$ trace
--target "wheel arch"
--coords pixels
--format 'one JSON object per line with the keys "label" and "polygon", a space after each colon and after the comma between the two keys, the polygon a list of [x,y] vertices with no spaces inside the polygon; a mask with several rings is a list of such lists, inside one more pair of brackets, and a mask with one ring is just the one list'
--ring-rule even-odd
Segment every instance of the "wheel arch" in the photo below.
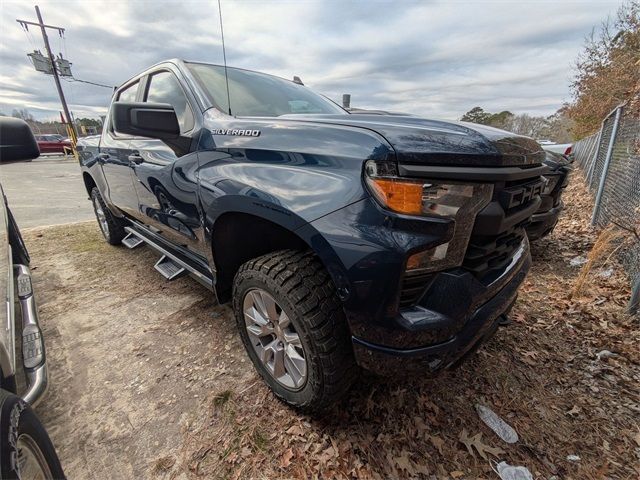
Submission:
{"label": "wheel arch", "polygon": [[91,192],[93,188],[97,187],[97,183],[96,182],[91,175],[91,174],[84,170],[82,174],[84,183],[88,195],[91,196]]}
{"label": "wheel arch", "polygon": [[211,256],[216,269],[216,293],[221,304],[231,300],[234,277],[241,265],[253,258],[283,249],[312,250],[330,274],[339,294],[344,287],[344,267],[334,251],[318,231],[308,224],[302,228],[294,229],[270,219],[246,212],[236,211],[226,211],[218,216],[212,226],[211,235]]}

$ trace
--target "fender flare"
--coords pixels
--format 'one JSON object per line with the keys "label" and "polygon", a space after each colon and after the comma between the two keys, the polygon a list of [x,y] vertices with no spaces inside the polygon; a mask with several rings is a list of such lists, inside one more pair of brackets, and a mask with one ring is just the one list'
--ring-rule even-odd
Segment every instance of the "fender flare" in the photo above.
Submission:
{"label": "fender flare", "polygon": [[[281,206],[265,200],[241,195],[225,195],[212,204],[205,215],[204,222],[205,239],[207,243],[207,254],[210,264],[215,267],[215,254],[212,240],[216,222],[226,214],[244,214],[259,218],[280,227],[299,239],[311,250],[316,254],[329,273],[338,292],[339,297],[343,300],[348,296],[349,288],[346,272],[346,268],[330,244],[318,230],[310,222],[305,220],[295,213]],[[257,213],[256,209],[256,202],[262,207]],[[267,214],[260,216],[259,211]]]}

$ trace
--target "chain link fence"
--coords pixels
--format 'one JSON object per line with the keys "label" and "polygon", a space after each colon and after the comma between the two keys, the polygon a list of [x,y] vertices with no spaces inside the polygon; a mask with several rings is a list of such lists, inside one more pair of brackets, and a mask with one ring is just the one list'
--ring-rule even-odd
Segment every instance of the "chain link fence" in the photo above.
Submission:
{"label": "chain link fence", "polygon": [[[624,106],[619,106],[604,119],[600,132],[580,140],[574,145],[574,158],[581,167],[586,177],[589,188],[595,197],[595,204],[592,216],[592,225],[603,227],[611,223],[640,234],[640,118],[625,112]],[[633,288],[631,306],[637,313],[640,299],[640,238],[623,253],[623,262],[631,278]]]}

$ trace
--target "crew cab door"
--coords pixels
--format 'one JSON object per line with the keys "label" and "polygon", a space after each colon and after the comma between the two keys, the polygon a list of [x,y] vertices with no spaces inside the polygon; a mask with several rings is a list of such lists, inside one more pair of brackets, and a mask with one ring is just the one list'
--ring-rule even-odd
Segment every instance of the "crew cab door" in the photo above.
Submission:
{"label": "crew cab door", "polygon": [[[132,216],[138,211],[138,200],[132,176],[129,157],[131,153],[129,147],[132,137],[114,132],[108,115],[107,124],[100,141],[100,152],[97,160],[101,164],[108,188],[107,200],[121,210]],[[137,100],[140,84],[138,80],[118,92],[114,101],[132,102]]]}
{"label": "crew cab door", "polygon": [[[197,156],[195,152],[178,157],[172,149],[159,139],[136,138],[130,142],[130,166],[138,199],[138,208],[135,216],[142,222],[159,230],[164,237],[179,245],[201,253],[202,245],[198,240],[201,224],[197,203]],[[146,102],[171,104],[175,109],[181,129],[181,135],[189,136],[195,129],[195,111],[189,101],[186,92],[175,73],[166,68],[149,74],[145,79],[144,94],[142,100]]]}

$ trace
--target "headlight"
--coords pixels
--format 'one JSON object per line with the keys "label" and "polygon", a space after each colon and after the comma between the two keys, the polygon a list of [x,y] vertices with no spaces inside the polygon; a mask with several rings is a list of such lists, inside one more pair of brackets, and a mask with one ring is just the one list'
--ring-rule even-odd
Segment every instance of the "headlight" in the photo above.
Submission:
{"label": "headlight", "polygon": [[365,180],[374,197],[386,208],[400,214],[451,219],[455,222],[453,236],[450,241],[413,255],[407,260],[407,270],[427,272],[436,271],[458,266],[462,263],[477,213],[490,202],[493,190],[493,184],[464,183],[436,180],[404,178],[398,176],[395,168],[392,164],[369,161],[365,164]]}

